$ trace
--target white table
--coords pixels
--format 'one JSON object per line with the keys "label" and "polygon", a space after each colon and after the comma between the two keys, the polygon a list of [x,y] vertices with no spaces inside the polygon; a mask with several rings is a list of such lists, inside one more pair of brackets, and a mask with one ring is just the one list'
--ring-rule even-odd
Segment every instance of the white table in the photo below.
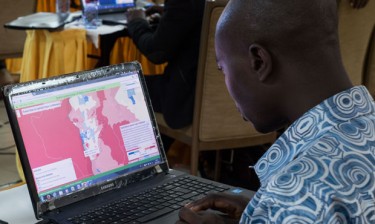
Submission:
{"label": "white table", "polygon": [[34,224],[38,222],[34,215],[30,197],[28,191],[26,184],[20,186],[6,190],[0,192],[0,220],[6,221],[10,224]]}
{"label": "white table", "polygon": [[[93,43],[96,48],[99,48],[99,35],[103,35],[112,33],[123,30],[127,27],[124,25],[116,25],[112,26],[106,25],[101,25],[99,26],[95,29],[86,29],[83,25],[81,20],[78,20],[71,23],[66,24],[63,29],[85,29],[87,34],[87,39]],[[82,12],[81,11],[77,11],[72,13],[71,14],[72,17],[81,16]]]}

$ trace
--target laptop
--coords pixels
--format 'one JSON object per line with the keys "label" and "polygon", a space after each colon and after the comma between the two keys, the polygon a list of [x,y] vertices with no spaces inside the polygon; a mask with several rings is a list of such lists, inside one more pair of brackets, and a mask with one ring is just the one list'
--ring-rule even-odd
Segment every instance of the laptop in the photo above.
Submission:
{"label": "laptop", "polygon": [[[98,0],[98,16],[101,21],[105,24],[127,24],[127,20],[125,14],[127,10],[127,9],[132,8],[136,6],[135,1],[136,0]],[[82,11],[86,11],[90,6],[86,1],[87,0],[81,0]]]}
{"label": "laptop", "polygon": [[72,13],[65,17],[60,16],[55,13],[47,12],[38,12],[36,13],[35,13],[16,18],[16,19],[6,23],[4,25],[5,28],[14,29],[24,30],[31,29],[33,30],[38,29],[46,29],[51,31],[63,28],[65,24],[66,24],[73,21],[79,17],[76,14]]}
{"label": "laptop", "polygon": [[178,210],[188,202],[204,197],[211,192],[224,192],[231,194],[252,197],[254,192],[194,176],[169,168],[143,76],[139,62],[131,62],[28,82],[3,86],[2,93],[19,154],[36,219],[51,220],[56,223],[175,223],[178,219]]}

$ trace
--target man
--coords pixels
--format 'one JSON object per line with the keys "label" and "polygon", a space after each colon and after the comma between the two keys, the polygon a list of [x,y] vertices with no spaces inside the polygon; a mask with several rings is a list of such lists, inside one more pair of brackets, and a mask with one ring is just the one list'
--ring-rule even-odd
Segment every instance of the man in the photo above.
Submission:
{"label": "man", "polygon": [[[341,60],[337,30],[337,4],[335,0],[286,0],[282,1],[268,0],[230,0],[218,22],[215,42],[218,65],[225,75],[225,82],[230,93],[243,117],[253,123],[257,130],[265,133],[290,125],[287,129],[256,164],[255,169],[262,185],[248,204],[248,199],[220,194],[213,194],[190,204],[181,209],[179,223],[227,223],[232,222],[251,223],[375,223],[375,103],[364,86],[353,87],[343,67]],[[227,214],[226,216],[207,211],[206,209],[218,210]]]}

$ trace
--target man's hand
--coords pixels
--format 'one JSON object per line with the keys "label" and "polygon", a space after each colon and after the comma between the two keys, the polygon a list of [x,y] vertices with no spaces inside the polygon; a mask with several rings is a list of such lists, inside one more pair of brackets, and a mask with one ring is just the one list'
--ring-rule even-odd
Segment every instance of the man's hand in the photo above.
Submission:
{"label": "man's hand", "polygon": [[[239,196],[235,196],[222,193],[216,194],[211,194],[201,199],[191,203],[187,205],[181,209],[179,214],[180,220],[176,223],[190,223],[194,224],[207,223],[228,223],[229,219],[232,223],[234,219],[238,222],[241,216],[249,201],[249,199]],[[227,215],[225,216],[221,216],[212,212],[204,212],[208,209],[217,210]]]}
{"label": "man's hand", "polygon": [[358,9],[362,8],[366,6],[369,0],[349,0],[350,5],[354,8],[357,9]]}
{"label": "man's hand", "polygon": [[131,8],[130,10],[129,8],[127,12],[125,12],[126,18],[127,16],[127,21],[130,22],[135,19],[141,18],[146,20],[146,14],[144,9]]}

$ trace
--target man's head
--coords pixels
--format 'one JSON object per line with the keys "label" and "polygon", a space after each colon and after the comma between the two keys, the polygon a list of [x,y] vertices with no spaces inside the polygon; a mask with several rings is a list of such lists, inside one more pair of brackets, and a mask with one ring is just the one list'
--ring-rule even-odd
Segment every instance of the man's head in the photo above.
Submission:
{"label": "man's head", "polygon": [[[261,132],[273,131],[292,122],[309,109],[340,90],[346,89],[351,86],[341,62],[337,32],[336,0],[285,0],[281,1],[273,0],[230,0],[218,22],[216,34],[216,49],[218,65],[223,71],[228,89],[243,117],[252,122],[257,130]],[[332,88],[332,84],[339,85]]]}

